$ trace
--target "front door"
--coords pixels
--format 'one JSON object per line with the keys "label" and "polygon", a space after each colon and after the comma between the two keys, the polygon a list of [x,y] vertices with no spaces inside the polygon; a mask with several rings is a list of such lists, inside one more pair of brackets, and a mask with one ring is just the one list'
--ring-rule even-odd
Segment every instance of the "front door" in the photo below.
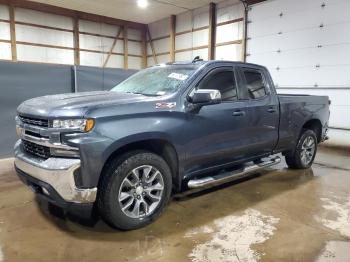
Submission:
{"label": "front door", "polygon": [[222,103],[215,105],[211,105],[202,107],[199,113],[188,113],[187,118],[188,122],[184,131],[188,136],[186,140],[189,141],[184,145],[187,153],[185,164],[185,172],[190,173],[201,170],[235,161],[246,157],[248,152],[245,151],[245,145],[247,142],[246,128],[248,125],[247,110],[245,101],[239,101],[236,77],[233,67],[222,67],[211,70],[197,85],[191,93],[196,89],[215,89],[221,91]]}

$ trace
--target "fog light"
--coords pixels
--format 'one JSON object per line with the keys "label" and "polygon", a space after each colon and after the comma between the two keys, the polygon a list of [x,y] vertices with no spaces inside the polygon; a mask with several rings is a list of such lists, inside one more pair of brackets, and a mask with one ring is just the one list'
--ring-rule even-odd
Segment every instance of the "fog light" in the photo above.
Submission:
{"label": "fog light", "polygon": [[18,126],[16,126],[16,132],[17,136],[21,136],[22,134],[23,128],[22,128]]}
{"label": "fog light", "polygon": [[52,148],[51,147],[50,152],[53,156],[70,157],[79,157],[79,150],[68,150],[56,148]]}

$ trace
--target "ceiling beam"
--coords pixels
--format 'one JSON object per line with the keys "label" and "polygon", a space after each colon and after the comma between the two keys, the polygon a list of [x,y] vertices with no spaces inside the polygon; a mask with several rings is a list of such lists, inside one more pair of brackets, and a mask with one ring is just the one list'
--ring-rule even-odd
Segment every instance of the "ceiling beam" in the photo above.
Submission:
{"label": "ceiling beam", "polygon": [[46,4],[40,3],[24,0],[0,0],[0,4],[11,5],[15,7],[23,8],[28,9],[59,15],[66,16],[74,18],[76,17],[79,19],[86,20],[114,25],[122,26],[126,26],[130,28],[141,30],[143,29],[145,25],[141,23],[138,23],[119,19],[83,12],[69,9],[55,6]]}

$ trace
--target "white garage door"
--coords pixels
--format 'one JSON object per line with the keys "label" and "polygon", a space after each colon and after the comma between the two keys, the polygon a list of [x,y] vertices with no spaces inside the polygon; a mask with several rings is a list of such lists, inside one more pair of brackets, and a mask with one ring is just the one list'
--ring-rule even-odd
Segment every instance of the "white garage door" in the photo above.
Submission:
{"label": "white garage door", "polygon": [[247,61],[264,65],[268,67],[277,86],[279,93],[298,93],[324,95],[328,95],[332,101],[330,126],[345,131],[350,129],[350,6],[350,0],[270,0],[251,7],[248,16],[248,22]]}

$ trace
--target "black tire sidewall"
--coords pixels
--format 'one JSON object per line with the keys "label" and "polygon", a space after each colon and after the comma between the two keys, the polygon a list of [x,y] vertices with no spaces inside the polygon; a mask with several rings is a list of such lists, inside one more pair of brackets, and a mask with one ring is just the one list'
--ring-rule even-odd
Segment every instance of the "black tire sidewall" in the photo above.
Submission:
{"label": "black tire sidewall", "polygon": [[[108,182],[108,193],[104,197],[105,204],[104,207],[108,209],[108,222],[113,226],[123,230],[137,229],[150,223],[159,217],[170,198],[172,187],[172,178],[170,169],[166,162],[159,156],[149,152],[136,152],[123,161],[117,166],[112,168],[108,171],[112,173]],[[118,199],[120,187],[124,179],[133,169],[143,165],[150,165],[159,170],[163,178],[164,184],[164,188],[161,202],[153,213],[143,218],[132,218],[127,216],[122,210]]]}
{"label": "black tire sidewall", "polygon": [[[310,168],[312,165],[316,156],[317,150],[317,138],[315,132],[312,130],[305,130],[302,134],[299,140],[295,151],[294,154],[295,161],[298,167],[304,169]],[[312,159],[308,165],[305,165],[301,159],[301,156],[302,146],[306,138],[312,136],[315,142],[315,151],[313,156]]]}

